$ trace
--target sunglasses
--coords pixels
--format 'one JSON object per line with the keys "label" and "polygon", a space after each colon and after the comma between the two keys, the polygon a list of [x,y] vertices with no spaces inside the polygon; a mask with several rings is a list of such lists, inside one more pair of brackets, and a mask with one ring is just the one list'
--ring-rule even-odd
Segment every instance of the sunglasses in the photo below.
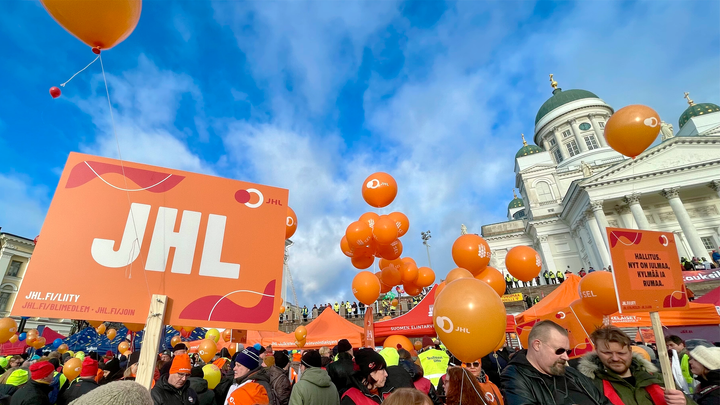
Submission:
{"label": "sunglasses", "polygon": [[555,354],[559,356],[565,353],[566,353],[569,355],[572,350],[573,349],[558,348],[555,352]]}
{"label": "sunglasses", "polygon": [[464,363],[466,367],[473,367],[475,368],[480,367],[480,362],[474,362],[472,363]]}

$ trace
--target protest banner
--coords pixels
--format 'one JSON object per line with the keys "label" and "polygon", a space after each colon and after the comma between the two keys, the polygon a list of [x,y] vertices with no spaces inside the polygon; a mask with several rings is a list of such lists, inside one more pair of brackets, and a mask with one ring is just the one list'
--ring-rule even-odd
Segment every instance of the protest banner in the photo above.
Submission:
{"label": "protest banner", "polygon": [[620,314],[640,312],[649,312],[653,330],[656,337],[665,386],[670,389],[676,389],[671,372],[670,364],[658,311],[677,310],[687,308],[688,301],[674,235],[670,232],[661,232],[615,228],[606,228],[613,265],[613,275]]}
{"label": "protest banner", "polygon": [[720,269],[712,269],[710,270],[684,271],[682,273],[684,284],[693,283],[707,281],[720,280]]}
{"label": "protest banner", "polygon": [[364,325],[364,347],[375,348],[375,335],[374,331],[373,310],[373,306],[368,306],[365,313],[363,325]]}

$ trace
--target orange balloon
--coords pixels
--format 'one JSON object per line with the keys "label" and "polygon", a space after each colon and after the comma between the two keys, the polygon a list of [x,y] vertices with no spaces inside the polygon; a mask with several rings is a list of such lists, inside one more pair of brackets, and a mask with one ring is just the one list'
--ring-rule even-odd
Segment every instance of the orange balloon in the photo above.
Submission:
{"label": "orange balloon", "polygon": [[500,298],[488,284],[473,278],[463,278],[447,284],[443,292],[436,298],[433,309],[433,319],[435,331],[450,352],[463,362],[473,362],[492,352],[505,333],[506,325],[506,313],[504,305]]}
{"label": "orange balloon", "polygon": [[435,293],[435,297],[438,297],[440,293],[444,289],[446,285],[445,281],[442,282],[437,285],[437,287]]}
{"label": "orange balloon", "polygon": [[89,324],[95,328],[97,328],[105,322],[103,321],[87,321]]}
{"label": "orange balloon", "polygon": [[650,362],[651,358],[648,352],[638,346],[631,346],[631,349],[634,354],[638,354],[646,360]]}
{"label": "orange balloon", "polygon": [[420,287],[427,287],[433,284],[435,280],[435,274],[433,270],[428,267],[420,267],[418,270],[418,275],[416,280],[414,284]]}
{"label": "orange balloon", "polygon": [[237,348],[236,344],[232,344],[226,348],[228,348],[228,351],[231,357],[236,353],[237,349]]}
{"label": "orange balloon", "polygon": [[588,274],[582,278],[579,284],[579,294],[585,307],[594,312],[603,315],[612,315],[618,311],[618,304],[616,296],[613,277],[611,273],[603,271],[598,271]]}
{"label": "orange balloon", "polygon": [[374,258],[376,252],[377,244],[373,238],[366,246],[359,246],[354,248],[352,252],[353,256],[350,257],[358,257],[356,258],[365,257]]}
{"label": "orange balloon", "polygon": [[394,267],[399,271],[404,267],[405,263],[400,259],[389,260],[387,259],[381,258],[379,261],[378,265],[380,269],[383,269],[389,266],[393,266]]}
{"label": "orange balloon", "polygon": [[16,334],[14,334],[14,335],[10,337],[8,341],[11,343],[16,343],[19,339],[18,335]]}
{"label": "orange balloon", "polygon": [[348,243],[346,235],[342,237],[340,244],[341,250],[345,256],[349,257],[353,257],[354,255],[353,251]]}
{"label": "orange balloon", "polygon": [[63,368],[63,373],[68,380],[71,381],[75,380],[80,374],[82,366],[82,361],[78,358],[73,357],[65,362]]}
{"label": "orange balloon", "polygon": [[133,32],[139,20],[142,7],[141,0],[86,1],[45,0],[40,0],[48,12],[57,23],[80,40],[91,47],[97,47],[103,50],[110,49],[124,40]]}
{"label": "orange balloon", "polygon": [[295,343],[296,344],[298,348],[303,348],[305,346],[306,342],[306,340],[304,339],[302,340],[296,340]]}
{"label": "orange balloon", "polygon": [[372,273],[368,271],[362,271],[355,276],[352,282],[352,291],[357,300],[367,305],[372,305],[379,297],[381,289],[381,284],[378,278]]}
{"label": "orange balloon", "polygon": [[506,337],[504,334],[502,338],[496,347],[493,351],[494,352],[496,352],[500,350],[505,346],[506,342]]}
{"label": "orange balloon", "polygon": [[603,316],[594,312],[585,306],[581,298],[572,302],[570,305],[571,312],[575,315],[587,333],[589,335],[604,324]]}
{"label": "orange balloon", "polygon": [[232,338],[232,330],[230,329],[225,329],[222,333],[222,337],[225,342],[231,342]]}
{"label": "orange balloon", "polygon": [[134,332],[139,332],[143,330],[144,330],[145,326],[144,324],[136,323],[124,323],[124,325],[129,331]]}
{"label": "orange balloon", "polygon": [[392,317],[388,315],[386,316],[385,316],[380,320],[388,320],[392,319]]}
{"label": "orange balloon", "polygon": [[106,328],[105,324],[101,324],[96,328],[96,332],[101,335],[105,333],[106,332]]}
{"label": "orange balloon", "polygon": [[209,363],[213,358],[217,352],[217,346],[214,340],[210,339],[203,339],[200,344],[198,349],[198,353],[201,358],[205,363]]}
{"label": "orange balloon", "polygon": [[129,357],[132,353],[132,351],[128,350],[127,351],[123,351],[125,352],[121,353],[127,357]]}
{"label": "orange balloon", "polygon": [[301,341],[301,340],[305,340],[307,338],[307,334],[308,332],[305,326],[301,325],[296,328],[294,332],[296,340]]}
{"label": "orange balloon", "polygon": [[27,337],[32,335],[37,337],[38,335],[39,337],[39,331],[36,329],[31,329],[26,332]]}
{"label": "orange balloon", "polygon": [[447,278],[443,281],[447,284],[449,284],[454,281],[458,279],[465,278],[473,278],[473,274],[467,270],[463,268],[458,267],[450,271],[446,277]]}
{"label": "orange balloon", "polygon": [[539,275],[542,267],[542,261],[539,254],[532,248],[528,246],[516,246],[509,251],[505,259],[506,268],[511,275],[524,282],[530,281]]}
{"label": "orange balloon", "polygon": [[398,232],[398,237],[401,237],[406,234],[410,226],[408,217],[404,214],[400,212],[391,212],[388,216],[395,224],[397,228]]}
{"label": "orange balloon", "polygon": [[401,274],[394,266],[389,266],[383,269],[382,268],[381,280],[383,284],[391,286],[395,286],[401,283]]}
{"label": "orange balloon", "polygon": [[29,346],[33,347],[35,342],[38,338],[38,336],[36,335],[31,335],[27,334],[26,337],[25,344]]}
{"label": "orange balloon", "polygon": [[69,346],[66,344],[62,344],[57,348],[58,353],[63,354],[69,350]]}
{"label": "orange balloon", "polygon": [[383,343],[383,347],[386,348],[390,347],[391,348],[398,349],[398,344],[402,348],[409,351],[414,349],[413,343],[406,337],[402,335],[392,335],[387,337]]}
{"label": "orange balloon", "polygon": [[404,262],[405,266],[401,268],[400,272],[401,278],[403,284],[410,283],[415,283],[418,276],[418,268],[414,263]]}
{"label": "orange balloon", "polygon": [[122,341],[118,346],[118,351],[119,353],[123,353],[129,350],[130,346],[130,344],[126,341]]}
{"label": "orange balloon", "polygon": [[181,332],[183,329],[183,327],[181,326],[172,326],[172,328],[179,332]]}
{"label": "orange balloon", "polygon": [[660,131],[660,118],[657,112],[651,108],[643,105],[629,105],[618,110],[609,118],[605,125],[604,132],[608,145],[618,152],[626,156],[633,158],[637,156],[647,149],[656,139]]}
{"label": "orange balloon", "polygon": [[420,341],[415,341],[414,344],[414,348],[415,350],[419,350],[422,349],[422,342]]}
{"label": "orange balloon", "polygon": [[284,306],[281,306],[279,310],[280,315],[281,314],[285,313],[286,309]]}
{"label": "orange balloon", "polygon": [[454,261],[458,267],[466,269],[474,275],[479,274],[489,264],[491,253],[488,243],[480,236],[473,234],[465,234],[456,239],[452,247],[452,256]]}
{"label": "orange balloon", "polygon": [[399,304],[399,300],[396,298],[391,301],[391,306],[397,306]]}
{"label": "orange balloon", "polygon": [[346,236],[349,246],[356,248],[362,246],[366,246],[372,240],[373,236],[372,228],[365,222],[355,221],[348,226],[346,230]]}
{"label": "orange balloon", "polygon": [[400,260],[406,265],[404,266],[412,265],[416,267],[417,267],[417,264],[414,259],[413,259],[409,257],[405,257]]}
{"label": "orange balloon", "polygon": [[381,294],[385,294],[393,290],[393,286],[389,286],[382,283],[381,284],[381,288],[380,292]]}
{"label": "orange balloon", "polygon": [[492,287],[499,296],[505,295],[506,288],[506,284],[503,275],[496,269],[492,267],[488,266],[479,274],[475,276],[475,278],[485,282]]}
{"label": "orange balloon", "polygon": [[40,349],[43,348],[46,344],[46,340],[44,337],[40,336],[41,337],[37,337],[32,346],[36,349]]}
{"label": "orange balloon", "polygon": [[374,258],[372,257],[362,256],[364,257],[353,257],[351,258],[351,262],[354,267],[358,269],[366,269],[372,266],[374,262]]}
{"label": "orange balloon", "polygon": [[380,216],[379,214],[372,212],[366,212],[360,216],[359,221],[364,222],[366,222],[370,228],[373,228],[376,222],[379,220]]}
{"label": "orange balloon", "polygon": [[398,229],[394,221],[387,215],[382,215],[377,221],[372,229],[373,231],[373,236],[376,242],[381,245],[387,245],[395,241],[398,237]]}
{"label": "orange balloon", "polygon": [[403,249],[402,243],[398,238],[388,245],[378,245],[377,251],[381,256],[383,258],[390,260],[398,259],[402,255]]}
{"label": "orange balloon", "polygon": [[113,340],[116,336],[117,332],[115,329],[111,328],[106,331],[106,335],[109,340]]}
{"label": "orange balloon", "polygon": [[287,207],[286,229],[286,233],[285,237],[288,239],[293,236],[297,228],[297,217],[294,211],[289,207]]}
{"label": "orange balloon", "polygon": [[413,284],[405,284],[404,283],[403,288],[406,294],[410,296],[415,296],[419,295],[422,291],[422,287],[418,287],[417,285]]}
{"label": "orange balloon", "polygon": [[5,343],[14,336],[17,331],[17,324],[15,320],[6,316],[5,318],[0,319],[0,343]]}
{"label": "orange balloon", "polygon": [[383,172],[378,172],[371,175],[364,181],[362,189],[362,194],[365,201],[370,205],[377,208],[385,207],[393,201],[397,194],[397,184],[394,178],[388,174]]}
{"label": "orange balloon", "polygon": [[172,337],[171,342],[171,346],[174,347],[178,344],[182,342],[182,339],[180,335],[176,335]]}

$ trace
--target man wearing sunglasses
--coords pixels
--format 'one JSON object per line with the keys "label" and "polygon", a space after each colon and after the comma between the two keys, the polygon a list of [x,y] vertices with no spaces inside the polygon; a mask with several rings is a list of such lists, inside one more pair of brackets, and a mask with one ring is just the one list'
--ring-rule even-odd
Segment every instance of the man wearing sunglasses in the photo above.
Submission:
{"label": "man wearing sunglasses", "polygon": [[567,331],[557,324],[546,319],[534,325],[528,336],[528,348],[517,353],[511,360],[501,375],[501,381],[505,396],[505,404],[510,405],[571,405],[575,404],[588,405],[612,405],[607,398],[603,396],[590,379],[567,365],[569,346],[569,341]]}
{"label": "man wearing sunglasses", "polygon": [[653,364],[632,351],[630,338],[621,330],[615,326],[609,325],[598,329],[591,334],[591,339],[595,345],[596,351],[583,357],[580,362],[578,368],[581,372],[592,379],[595,384],[613,404],[636,405],[683,405],[695,403],[687,400],[684,394],[678,390],[664,390],[662,375]]}

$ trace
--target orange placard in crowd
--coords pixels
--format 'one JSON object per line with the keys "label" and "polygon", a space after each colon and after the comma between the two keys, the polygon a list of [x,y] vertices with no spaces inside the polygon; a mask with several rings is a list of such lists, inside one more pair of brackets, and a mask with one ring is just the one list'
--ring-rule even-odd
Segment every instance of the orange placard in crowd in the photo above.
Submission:
{"label": "orange placard in crowd", "polygon": [[373,315],[373,306],[367,306],[365,312],[363,326],[364,324],[364,347],[375,348],[375,337]]}
{"label": "orange placard in crowd", "polygon": [[279,308],[288,197],[288,190],[228,179],[138,164],[71,152],[61,177],[11,314],[21,316],[141,323],[146,324],[152,293],[170,297],[165,323],[186,325],[274,331],[278,330],[278,319],[275,309]]}
{"label": "orange placard in crowd", "polygon": [[613,272],[620,313],[641,312],[654,312],[666,310],[677,310],[686,308],[688,304],[687,296],[674,235],[670,232],[661,232],[615,228],[607,228],[608,240],[613,263]]}

